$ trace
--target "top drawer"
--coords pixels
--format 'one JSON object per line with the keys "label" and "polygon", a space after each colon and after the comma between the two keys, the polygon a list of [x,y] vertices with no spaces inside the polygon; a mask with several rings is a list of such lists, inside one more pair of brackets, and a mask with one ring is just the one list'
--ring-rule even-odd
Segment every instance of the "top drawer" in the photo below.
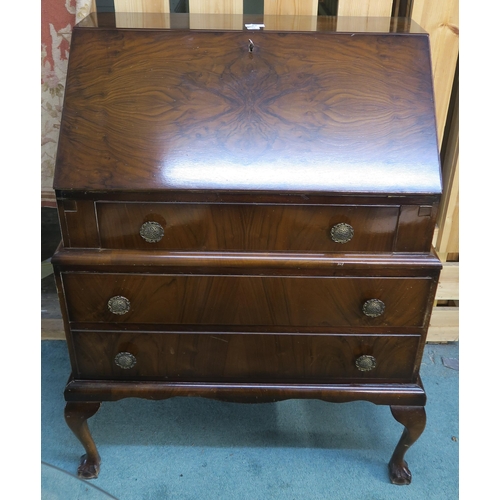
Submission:
{"label": "top drawer", "polygon": [[313,205],[237,204],[156,203],[97,203],[96,208],[101,248],[209,251],[223,250],[240,251],[387,252],[393,251],[399,212],[399,206]]}

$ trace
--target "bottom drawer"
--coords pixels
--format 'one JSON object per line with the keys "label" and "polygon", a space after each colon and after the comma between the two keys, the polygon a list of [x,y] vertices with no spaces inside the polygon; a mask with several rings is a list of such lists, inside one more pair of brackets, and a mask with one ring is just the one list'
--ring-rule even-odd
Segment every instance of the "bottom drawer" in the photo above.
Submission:
{"label": "bottom drawer", "polygon": [[76,365],[73,369],[75,378],[127,380],[161,380],[195,382],[250,382],[327,383],[346,379],[350,381],[371,379],[379,381],[383,379],[393,382],[410,382],[413,376],[420,335],[342,335],[223,333],[168,333],[73,331],[72,335]]}

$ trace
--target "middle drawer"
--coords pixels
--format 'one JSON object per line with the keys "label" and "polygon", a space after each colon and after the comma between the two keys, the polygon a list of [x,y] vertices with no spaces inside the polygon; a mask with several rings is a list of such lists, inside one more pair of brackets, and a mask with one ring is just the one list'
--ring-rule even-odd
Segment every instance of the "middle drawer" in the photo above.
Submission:
{"label": "middle drawer", "polygon": [[202,325],[330,327],[423,327],[425,320],[432,279],[427,277],[325,277],[210,275],[87,273],[63,272],[62,277],[69,320],[78,323],[110,323],[180,325]]}
{"label": "middle drawer", "polygon": [[95,204],[102,248],[187,250],[206,251],[302,251],[325,252],[392,252],[399,213],[399,206],[309,205],[234,204],[156,203],[101,203]]}

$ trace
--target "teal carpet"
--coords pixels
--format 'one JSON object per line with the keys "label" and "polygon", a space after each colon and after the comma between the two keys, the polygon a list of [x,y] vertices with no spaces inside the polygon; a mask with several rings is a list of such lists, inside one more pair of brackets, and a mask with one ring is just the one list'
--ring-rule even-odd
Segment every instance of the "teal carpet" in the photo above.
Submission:
{"label": "teal carpet", "polygon": [[70,371],[65,341],[42,341],[42,419],[41,423],[42,500],[78,500],[114,498],[121,500],[268,500],[272,499],[287,500],[404,500],[459,499],[458,477],[458,343],[427,345],[420,373],[428,395],[426,430],[405,456],[414,477],[410,486],[394,486],[388,481],[387,464],[403,429],[393,418],[388,407],[362,402],[334,404],[313,400],[292,400],[269,404],[249,405],[213,401],[200,398],[178,398],[162,401],[127,399],[112,403],[104,403],[98,413],[88,421],[102,459],[99,479],[84,482],[76,480],[74,476],[83,448],[65,424],[63,390]]}

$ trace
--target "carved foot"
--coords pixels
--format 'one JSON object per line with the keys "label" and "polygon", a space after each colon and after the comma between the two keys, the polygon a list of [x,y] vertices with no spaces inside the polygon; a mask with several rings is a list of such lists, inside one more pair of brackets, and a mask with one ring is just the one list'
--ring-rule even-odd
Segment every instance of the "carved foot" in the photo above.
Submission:
{"label": "carved foot", "polygon": [[81,457],[81,461],[78,470],[78,477],[85,479],[90,479],[97,478],[100,470],[100,465],[101,461],[95,444],[88,428],[87,422],[88,418],[92,417],[98,410],[101,404],[100,402],[68,402],[66,405],[64,415],[67,424],[84,447],[86,454]]}
{"label": "carved foot", "polygon": [[400,406],[391,406],[391,410],[393,417],[405,427],[402,435],[395,449],[389,464],[389,476],[392,483],[398,485],[407,485],[411,483],[412,475],[404,458],[406,451],[410,448],[423,432],[426,422],[426,415],[424,407]]}
{"label": "carved foot", "polygon": [[412,476],[411,472],[408,468],[407,462],[403,460],[403,464],[397,464],[391,461],[389,464],[389,476],[392,483],[398,485],[407,485],[411,483]]}
{"label": "carved foot", "polygon": [[94,479],[98,477],[100,470],[100,458],[98,455],[98,463],[95,458],[88,457],[85,453],[81,458],[80,464],[77,471],[78,473],[78,477],[84,479]]}

